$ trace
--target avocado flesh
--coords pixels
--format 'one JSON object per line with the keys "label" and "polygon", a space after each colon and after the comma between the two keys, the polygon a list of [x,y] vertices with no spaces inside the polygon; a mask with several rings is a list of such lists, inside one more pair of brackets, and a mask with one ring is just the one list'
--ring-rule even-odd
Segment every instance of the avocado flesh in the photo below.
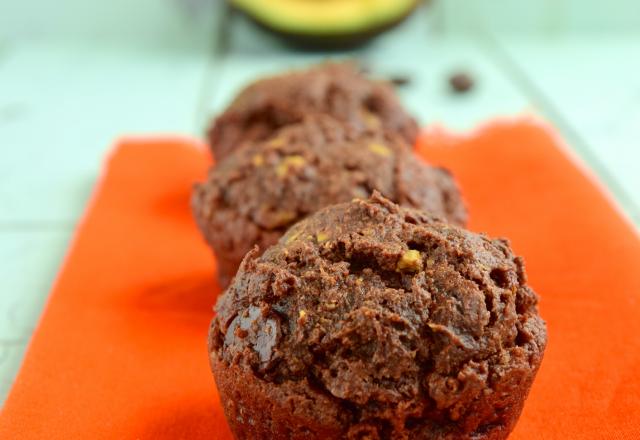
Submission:
{"label": "avocado flesh", "polygon": [[274,30],[285,33],[304,36],[327,37],[348,35],[364,33],[386,26],[398,21],[408,14],[416,4],[418,0],[241,0],[232,0],[232,4],[242,10],[261,23]]}

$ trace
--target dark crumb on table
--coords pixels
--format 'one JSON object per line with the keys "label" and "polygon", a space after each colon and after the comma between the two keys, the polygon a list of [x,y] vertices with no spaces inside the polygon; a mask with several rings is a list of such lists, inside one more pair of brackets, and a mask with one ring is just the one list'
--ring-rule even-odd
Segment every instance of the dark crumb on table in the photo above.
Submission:
{"label": "dark crumb on table", "polygon": [[392,84],[396,86],[402,86],[409,85],[411,82],[411,78],[407,75],[392,75],[389,80]]}
{"label": "dark crumb on table", "polygon": [[475,83],[473,77],[469,73],[463,72],[459,72],[454,74],[449,77],[449,84],[452,90],[457,93],[465,93],[469,91],[474,87]]}

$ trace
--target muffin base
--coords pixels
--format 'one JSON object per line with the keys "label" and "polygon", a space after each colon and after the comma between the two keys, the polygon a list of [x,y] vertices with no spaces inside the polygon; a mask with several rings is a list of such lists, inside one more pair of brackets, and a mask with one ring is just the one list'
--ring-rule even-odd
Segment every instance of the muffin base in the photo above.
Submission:
{"label": "muffin base", "polygon": [[[249,369],[237,364],[228,365],[213,352],[209,356],[224,413],[234,436],[237,440],[320,440],[337,439],[360,440],[376,440],[385,438],[368,429],[366,423],[355,423],[350,418],[351,411],[338,399],[326,395],[325,391],[318,390],[306,380],[288,382],[277,384],[261,380]],[[535,372],[527,381],[520,399],[509,398],[517,403],[502,411],[501,423],[486,425],[471,433],[464,434],[456,430],[454,423],[443,430],[442,426],[418,425],[407,430],[405,439],[418,440],[502,440],[507,439],[522,411]],[[428,424],[433,422],[425,419]]]}

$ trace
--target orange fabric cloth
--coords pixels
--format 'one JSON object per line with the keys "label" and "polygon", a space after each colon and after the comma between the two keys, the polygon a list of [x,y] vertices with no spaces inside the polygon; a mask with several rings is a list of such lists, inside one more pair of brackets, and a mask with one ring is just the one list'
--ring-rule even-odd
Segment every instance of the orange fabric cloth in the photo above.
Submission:
{"label": "orange fabric cloth", "polygon": [[[108,161],[106,171],[73,243],[11,393],[0,416],[0,439],[230,439],[208,364],[205,338],[218,290],[212,272],[212,258],[190,217],[189,196],[192,183],[204,177],[210,159],[197,142],[176,139],[123,140]],[[417,149],[428,161],[448,166],[457,176],[471,212],[471,229],[510,238],[516,251],[525,257],[531,285],[542,295],[541,312],[548,324],[549,342],[545,359],[512,439],[636,439],[640,430],[640,241],[636,230],[623,218],[597,184],[569,158],[550,131],[530,121],[495,123],[466,138],[431,130],[422,137]]]}

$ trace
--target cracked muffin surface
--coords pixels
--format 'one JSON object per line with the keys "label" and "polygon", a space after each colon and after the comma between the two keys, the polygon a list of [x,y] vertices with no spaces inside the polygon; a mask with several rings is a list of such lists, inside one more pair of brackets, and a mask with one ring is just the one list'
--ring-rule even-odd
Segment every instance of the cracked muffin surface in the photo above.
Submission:
{"label": "cracked muffin surface", "polygon": [[278,242],[259,257],[254,250],[246,256],[232,284],[218,302],[209,337],[210,361],[227,418],[238,439],[505,439],[516,422],[541,361],[546,343],[546,328],[537,311],[537,295],[527,286],[523,260],[513,254],[507,242],[464,230],[421,211],[399,207],[376,193],[369,200],[358,200],[326,208],[293,226]]}
{"label": "cracked muffin surface", "polygon": [[418,131],[417,123],[403,108],[391,85],[387,82],[368,79],[360,70],[356,64],[351,62],[333,63],[328,62],[303,70],[299,70],[259,80],[244,88],[225,111],[214,120],[208,131],[209,144],[218,162],[237,148],[248,143],[266,139],[283,126],[299,122],[308,114],[319,113],[327,114],[350,124],[355,130],[382,129],[401,135],[409,145],[413,145]]}
{"label": "cracked muffin surface", "polygon": [[368,198],[375,189],[398,204],[423,209],[457,224],[465,224],[466,212],[457,187],[450,173],[444,169],[427,165],[412,153],[402,138],[394,134],[377,130],[371,131],[353,130],[351,126],[326,115],[313,115],[296,124],[285,127],[266,140],[248,145],[234,152],[210,171],[207,181],[195,187],[192,203],[194,215],[203,234],[215,252],[218,264],[218,277],[223,288],[229,283],[245,254],[256,245],[262,250],[275,243],[292,224],[328,205],[349,201],[354,198]]}

